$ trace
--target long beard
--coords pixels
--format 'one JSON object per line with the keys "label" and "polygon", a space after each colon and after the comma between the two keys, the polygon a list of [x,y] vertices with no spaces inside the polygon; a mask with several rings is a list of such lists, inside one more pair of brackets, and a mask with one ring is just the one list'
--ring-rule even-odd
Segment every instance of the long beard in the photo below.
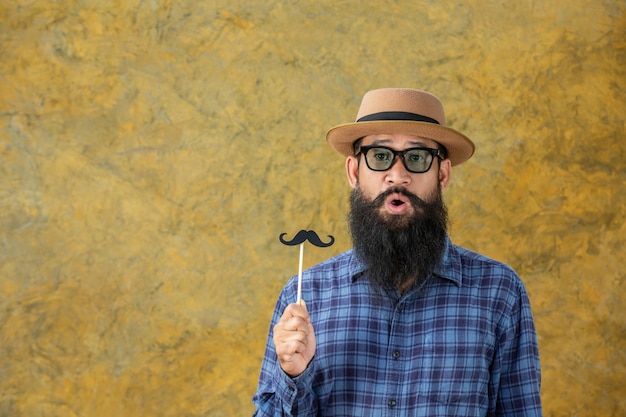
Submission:
{"label": "long beard", "polygon": [[[447,211],[439,188],[424,200],[400,187],[389,189],[371,201],[366,201],[357,185],[350,195],[351,210],[348,219],[355,253],[366,266],[367,270],[366,275],[375,290],[386,290],[414,285],[420,287],[432,274],[441,261],[446,243],[447,229]],[[412,215],[396,215],[380,214],[386,198],[393,193],[401,193],[409,199],[413,207]]]}

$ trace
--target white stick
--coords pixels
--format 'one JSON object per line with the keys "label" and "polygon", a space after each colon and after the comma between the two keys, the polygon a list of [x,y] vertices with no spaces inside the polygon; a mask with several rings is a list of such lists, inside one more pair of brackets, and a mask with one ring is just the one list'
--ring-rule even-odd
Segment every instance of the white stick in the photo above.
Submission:
{"label": "white stick", "polygon": [[302,284],[303,255],[304,247],[304,242],[300,244],[300,250],[299,267],[298,278],[297,297],[297,304],[301,304]]}

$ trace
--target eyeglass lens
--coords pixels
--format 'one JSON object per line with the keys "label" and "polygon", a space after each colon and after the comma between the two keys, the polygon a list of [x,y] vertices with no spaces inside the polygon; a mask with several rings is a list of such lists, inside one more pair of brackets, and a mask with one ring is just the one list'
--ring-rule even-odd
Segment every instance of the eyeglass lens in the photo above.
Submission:
{"label": "eyeglass lens", "polygon": [[393,164],[396,154],[401,155],[405,168],[409,171],[415,173],[422,173],[428,171],[433,161],[433,149],[414,148],[403,151],[395,151],[389,148],[381,147],[364,148],[366,162],[369,168],[375,171],[384,171],[389,169]]}

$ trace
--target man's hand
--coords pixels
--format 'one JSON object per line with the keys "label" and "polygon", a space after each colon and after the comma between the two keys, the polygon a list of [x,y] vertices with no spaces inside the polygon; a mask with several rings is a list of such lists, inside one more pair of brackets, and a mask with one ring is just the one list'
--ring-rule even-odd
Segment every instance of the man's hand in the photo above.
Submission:
{"label": "man's hand", "polygon": [[273,339],[278,359],[283,371],[291,377],[295,377],[301,374],[305,370],[315,354],[316,342],[313,328],[304,300],[299,304],[290,304],[284,311],[278,323],[274,326],[273,333]]}

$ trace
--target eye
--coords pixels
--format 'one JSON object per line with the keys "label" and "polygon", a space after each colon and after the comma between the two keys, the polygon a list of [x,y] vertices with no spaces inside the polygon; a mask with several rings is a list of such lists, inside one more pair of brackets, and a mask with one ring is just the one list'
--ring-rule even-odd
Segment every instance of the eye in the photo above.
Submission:
{"label": "eye", "polygon": [[388,161],[390,158],[391,153],[388,151],[381,149],[375,149],[374,152],[374,158],[378,161]]}
{"label": "eye", "polygon": [[424,160],[425,159],[423,153],[419,152],[413,152],[408,155],[410,163],[411,162],[420,162]]}

